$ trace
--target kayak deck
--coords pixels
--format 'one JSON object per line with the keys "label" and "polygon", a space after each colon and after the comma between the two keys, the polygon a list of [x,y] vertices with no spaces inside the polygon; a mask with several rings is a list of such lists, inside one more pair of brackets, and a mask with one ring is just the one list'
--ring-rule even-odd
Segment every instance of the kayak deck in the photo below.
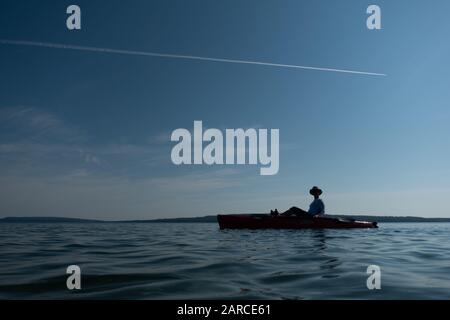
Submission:
{"label": "kayak deck", "polygon": [[343,229],[366,228],[376,228],[378,227],[376,222],[359,221],[326,217],[311,217],[279,216],[274,216],[259,214],[249,215],[218,215],[217,218],[220,229]]}

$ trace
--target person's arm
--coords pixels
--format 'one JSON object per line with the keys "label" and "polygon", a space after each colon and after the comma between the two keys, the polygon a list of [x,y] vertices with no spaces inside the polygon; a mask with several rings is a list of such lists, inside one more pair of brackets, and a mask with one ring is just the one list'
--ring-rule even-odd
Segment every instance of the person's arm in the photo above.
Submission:
{"label": "person's arm", "polygon": [[319,215],[325,215],[325,205],[323,201],[321,200],[320,199],[320,204],[321,204],[320,208],[320,212]]}
{"label": "person's arm", "polygon": [[321,209],[321,207],[317,200],[314,200],[310,205],[308,212],[310,215],[314,216],[320,213]]}

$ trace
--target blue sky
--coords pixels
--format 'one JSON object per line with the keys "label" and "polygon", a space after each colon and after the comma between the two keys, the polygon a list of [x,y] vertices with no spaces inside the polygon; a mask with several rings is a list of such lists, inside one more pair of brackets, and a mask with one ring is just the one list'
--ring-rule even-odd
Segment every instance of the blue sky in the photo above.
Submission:
{"label": "blue sky", "polygon": [[[211,62],[179,60],[0,44],[0,216],[62,216],[109,219],[137,219],[207,215],[217,213],[266,212],[275,207],[284,210],[293,205],[306,207],[310,200],[307,192],[312,185],[323,187],[327,213],[450,217],[450,181],[449,104],[450,44],[447,40],[450,23],[446,16],[450,9],[448,1],[359,1],[128,1],[13,1],[0,2],[0,39],[24,40],[97,47],[338,68],[386,73],[388,77],[380,77]],[[194,120],[202,120],[205,126],[213,128],[280,128],[280,172],[275,176],[260,176],[258,166],[174,166],[170,159],[170,133],[177,128],[192,128]],[[67,6],[75,3],[82,9],[82,31],[68,31],[65,26]],[[377,3],[382,9],[382,31],[369,31],[366,27],[366,7]]]}

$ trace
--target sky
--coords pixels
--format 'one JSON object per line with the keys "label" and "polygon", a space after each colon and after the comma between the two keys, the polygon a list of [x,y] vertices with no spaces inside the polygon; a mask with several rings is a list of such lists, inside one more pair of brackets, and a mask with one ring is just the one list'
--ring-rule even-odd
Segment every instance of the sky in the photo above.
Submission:
{"label": "sky", "polygon": [[[314,184],[322,188],[327,214],[407,215],[430,217],[450,217],[450,111],[449,104],[450,44],[447,40],[450,26],[448,1],[369,1],[207,0],[103,1],[43,1],[3,0],[0,4],[0,39],[40,42],[112,49],[354,70],[387,74],[383,77],[270,66],[168,58],[18,45],[0,44],[0,216],[55,216],[117,220],[199,216],[222,213],[263,212],[276,208],[281,211],[295,205],[306,209],[311,200],[308,191]],[[176,166],[171,161],[171,132],[179,127],[193,130],[194,120],[201,120],[207,128],[277,128],[280,132],[280,170],[275,176],[261,176],[257,165]],[[73,3],[79,5],[82,13],[82,30],[69,31],[66,27],[66,8]],[[366,26],[366,8],[371,4],[380,5],[382,14],[382,30],[368,30]]]}

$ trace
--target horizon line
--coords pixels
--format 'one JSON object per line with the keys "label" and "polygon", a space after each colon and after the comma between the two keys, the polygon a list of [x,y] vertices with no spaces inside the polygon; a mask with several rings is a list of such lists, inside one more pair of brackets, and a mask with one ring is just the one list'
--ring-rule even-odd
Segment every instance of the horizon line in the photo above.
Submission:
{"label": "horizon line", "polygon": [[[209,215],[182,217],[151,218],[145,219],[124,219],[120,220],[89,218],[70,217],[56,216],[6,216],[0,217],[0,222],[11,219],[14,220],[46,220],[71,220],[74,222],[110,222],[114,223],[125,222],[160,222],[170,220],[189,219],[187,220],[203,219],[216,217],[221,214],[209,214]],[[333,218],[340,217],[359,217],[376,218],[411,219],[438,220],[450,220],[450,217],[426,217],[422,216],[400,215],[382,215],[360,214],[332,214],[326,215]],[[241,213],[239,214],[224,214],[227,215],[250,215],[255,214],[259,215],[265,213]]]}

